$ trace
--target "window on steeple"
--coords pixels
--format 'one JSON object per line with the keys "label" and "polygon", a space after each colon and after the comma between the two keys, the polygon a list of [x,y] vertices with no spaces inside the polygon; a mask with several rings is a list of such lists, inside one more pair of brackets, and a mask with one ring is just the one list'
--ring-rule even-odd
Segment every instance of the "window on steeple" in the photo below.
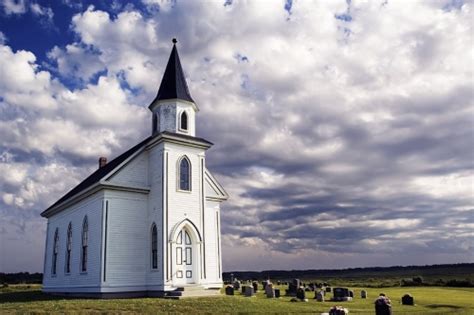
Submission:
{"label": "window on steeple", "polygon": [[188,130],[188,117],[186,111],[183,111],[180,118],[180,129],[183,130]]}
{"label": "window on steeple", "polygon": [[190,182],[191,176],[191,169],[189,160],[185,157],[183,157],[180,162],[179,165],[179,188],[180,190],[189,191],[191,190]]}
{"label": "window on steeple", "polygon": [[152,129],[153,127],[153,133],[155,133],[159,131],[159,121],[158,117],[159,118],[157,113],[153,113],[153,124]]}

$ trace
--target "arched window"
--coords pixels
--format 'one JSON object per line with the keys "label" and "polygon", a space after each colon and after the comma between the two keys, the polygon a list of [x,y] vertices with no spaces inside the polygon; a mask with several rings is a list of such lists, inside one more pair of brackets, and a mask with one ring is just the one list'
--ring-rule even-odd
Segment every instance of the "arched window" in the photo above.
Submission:
{"label": "arched window", "polygon": [[57,271],[57,261],[59,245],[59,233],[58,228],[56,228],[54,236],[53,249],[52,268],[52,275],[56,275]]}
{"label": "arched window", "polygon": [[186,111],[183,111],[180,118],[180,129],[184,130],[188,130],[188,117]]}
{"label": "arched window", "polygon": [[72,241],[72,225],[73,224],[69,223],[67,231],[66,251],[66,259],[65,263],[66,263],[65,269],[66,273],[70,273],[71,269],[70,267],[71,263],[71,259]]}
{"label": "arched window", "polygon": [[183,157],[180,162],[179,167],[179,189],[182,190],[189,191],[191,190],[190,183],[191,175],[190,168],[190,164],[189,160],[185,157]]}
{"label": "arched window", "polygon": [[88,235],[88,222],[87,215],[84,219],[82,229],[82,238],[81,257],[81,271],[86,273],[87,269],[87,263]]}
{"label": "arched window", "polygon": [[158,239],[157,228],[155,224],[154,223],[152,227],[151,244],[151,249],[152,265],[152,269],[156,269],[158,268],[157,245]]}

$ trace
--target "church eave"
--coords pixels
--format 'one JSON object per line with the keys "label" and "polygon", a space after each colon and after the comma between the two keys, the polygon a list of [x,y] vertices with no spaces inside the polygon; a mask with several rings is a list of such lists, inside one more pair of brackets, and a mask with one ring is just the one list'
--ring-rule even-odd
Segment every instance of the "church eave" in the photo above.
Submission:
{"label": "church eave", "polygon": [[214,144],[201,138],[184,135],[183,134],[173,133],[165,131],[156,135],[147,145],[146,149],[149,149],[161,143],[166,142],[173,143],[182,144],[193,147],[205,149],[207,150],[209,148]]}
{"label": "church eave", "polygon": [[58,213],[98,192],[105,190],[125,191],[146,194],[150,193],[150,187],[133,186],[129,186],[114,184],[110,183],[106,181],[101,181],[72,197],[64,202],[57,205],[42,212],[41,215],[43,217],[48,218]]}

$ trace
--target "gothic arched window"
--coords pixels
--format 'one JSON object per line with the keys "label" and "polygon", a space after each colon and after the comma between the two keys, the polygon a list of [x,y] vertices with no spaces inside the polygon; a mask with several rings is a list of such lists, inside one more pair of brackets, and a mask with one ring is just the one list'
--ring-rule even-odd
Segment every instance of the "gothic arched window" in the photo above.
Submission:
{"label": "gothic arched window", "polygon": [[180,118],[180,129],[184,130],[188,130],[188,117],[186,111],[183,111]]}
{"label": "gothic arched window", "polygon": [[67,231],[66,250],[66,259],[65,264],[66,262],[65,271],[66,273],[70,273],[71,267],[70,269],[71,261],[72,241],[72,225],[73,224],[69,223]]}
{"label": "gothic arched window", "polygon": [[183,157],[180,162],[179,167],[179,189],[181,190],[190,191],[191,189],[190,183],[191,177],[191,169],[189,160],[185,157]]}
{"label": "gothic arched window", "polygon": [[88,244],[88,220],[86,215],[83,222],[82,231],[82,238],[81,257],[81,271],[86,273],[87,269],[87,258],[88,252],[87,254]]}
{"label": "gothic arched window", "polygon": [[57,261],[59,245],[59,233],[58,228],[56,228],[54,236],[53,248],[52,267],[52,275],[56,275],[57,271]]}
{"label": "gothic arched window", "polygon": [[157,228],[155,224],[154,223],[152,227],[151,242],[151,251],[152,269],[157,269],[158,267],[157,245],[158,239]]}

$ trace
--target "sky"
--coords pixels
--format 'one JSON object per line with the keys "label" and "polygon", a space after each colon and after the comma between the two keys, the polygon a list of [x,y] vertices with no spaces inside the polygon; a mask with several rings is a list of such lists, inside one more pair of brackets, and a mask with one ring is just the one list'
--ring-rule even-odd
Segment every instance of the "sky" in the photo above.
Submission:
{"label": "sky", "polygon": [[190,91],[200,110],[197,116],[197,135],[216,144],[206,154],[206,164],[231,196],[221,207],[223,270],[313,269],[474,262],[474,191],[473,2],[456,0],[422,1],[403,0],[367,1],[179,1],[145,0],[132,2],[60,0],[54,1],[0,0],[0,272],[42,271],[46,222],[39,214],[96,169],[99,156],[115,157],[151,134],[151,114],[147,108],[156,95],[175,36],[178,40],[178,48]]}

